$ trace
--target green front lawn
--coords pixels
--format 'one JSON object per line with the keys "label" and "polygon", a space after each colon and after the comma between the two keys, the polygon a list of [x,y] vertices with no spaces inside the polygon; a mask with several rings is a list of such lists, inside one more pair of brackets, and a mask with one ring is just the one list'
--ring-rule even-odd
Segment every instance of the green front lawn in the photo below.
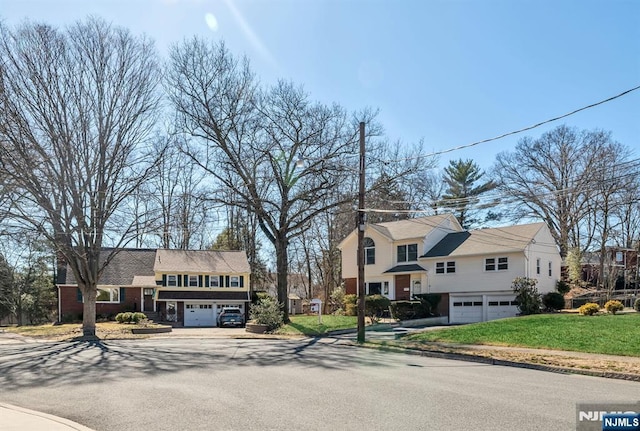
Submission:
{"label": "green front lawn", "polygon": [[519,317],[466,325],[414,334],[402,338],[409,341],[444,342],[466,344],[481,344],[551,349],[630,356],[640,356],[640,312],[614,315],[605,314],[593,316],[583,316],[575,314],[547,314]]}
{"label": "green front lawn", "polygon": [[277,334],[292,335],[303,335],[312,336],[325,334],[330,331],[343,329],[356,328],[357,324],[357,316],[345,316],[323,315],[321,324],[318,324],[318,315],[296,315],[290,317],[291,323],[284,326],[277,330]]}

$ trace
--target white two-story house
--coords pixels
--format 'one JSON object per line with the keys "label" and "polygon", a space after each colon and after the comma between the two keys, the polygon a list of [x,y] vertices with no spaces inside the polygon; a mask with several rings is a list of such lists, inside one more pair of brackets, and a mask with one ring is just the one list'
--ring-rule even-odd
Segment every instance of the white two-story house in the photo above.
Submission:
{"label": "white two-story house", "polygon": [[[467,231],[463,230],[453,215],[446,214],[378,224],[368,224],[365,229],[365,284],[366,294],[382,294],[393,300],[410,300],[415,294],[428,293],[440,294],[439,314],[449,316],[450,323],[469,323],[516,315],[518,311],[511,286],[516,277],[530,277],[538,280],[537,289],[542,293],[553,291],[560,273],[561,257],[549,230],[544,223],[540,223]],[[342,254],[342,271],[347,293],[357,293],[357,233],[355,230],[339,244]]]}

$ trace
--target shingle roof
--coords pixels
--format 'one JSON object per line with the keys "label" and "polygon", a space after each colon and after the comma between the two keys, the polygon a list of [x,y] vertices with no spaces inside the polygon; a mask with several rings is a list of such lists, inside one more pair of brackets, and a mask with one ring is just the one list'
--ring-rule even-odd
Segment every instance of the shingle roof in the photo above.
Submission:
{"label": "shingle roof", "polygon": [[519,251],[524,250],[527,245],[531,243],[537,233],[544,227],[544,222],[506,227],[474,230],[469,232],[451,233],[446,236],[422,257],[456,256]]}
{"label": "shingle roof", "polygon": [[[101,276],[98,284],[102,285],[125,286],[132,285],[135,276],[154,276],[153,266],[156,253],[156,249],[122,249],[115,254],[112,259],[104,270]],[[71,269],[67,267],[65,284],[77,284]],[[106,249],[100,252],[100,260],[102,261],[115,251],[112,249]]]}
{"label": "shingle roof", "polygon": [[385,273],[390,273],[409,272],[426,271],[426,269],[421,266],[417,264],[406,264],[402,265],[398,265],[384,272]]}
{"label": "shingle roof", "polygon": [[417,238],[422,238],[434,229],[439,226],[447,219],[451,219],[454,217],[450,214],[444,214],[418,218],[383,223],[371,224],[366,226],[373,229],[393,240],[401,240]]}
{"label": "shingle roof", "polygon": [[156,258],[152,268],[155,272],[204,273],[208,273],[212,272],[221,273],[249,273],[250,269],[245,251],[221,251],[199,250],[178,250],[158,249]]}
{"label": "shingle roof", "polygon": [[432,248],[425,253],[422,257],[429,257],[448,256],[469,238],[471,235],[468,231],[463,232],[449,233],[439,242]]}

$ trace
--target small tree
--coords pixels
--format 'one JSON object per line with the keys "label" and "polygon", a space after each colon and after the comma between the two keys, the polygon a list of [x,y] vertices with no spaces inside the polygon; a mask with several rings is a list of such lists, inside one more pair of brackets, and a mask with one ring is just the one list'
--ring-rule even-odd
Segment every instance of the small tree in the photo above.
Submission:
{"label": "small tree", "polygon": [[384,311],[388,310],[391,304],[390,300],[386,297],[382,295],[370,295],[365,297],[365,312],[366,316],[370,319],[372,323],[378,323]]}
{"label": "small tree", "polygon": [[557,292],[549,292],[542,296],[542,302],[546,311],[555,311],[563,309],[565,304],[564,297],[563,295]]}
{"label": "small tree", "polygon": [[282,305],[279,303],[271,296],[267,296],[260,299],[257,304],[252,304],[250,308],[250,319],[256,323],[262,325],[266,325],[268,331],[273,331],[279,328],[283,324],[282,311]]}
{"label": "small tree", "polygon": [[516,299],[521,314],[524,315],[536,314],[540,313],[542,304],[541,295],[538,291],[536,285],[538,280],[525,277],[517,277],[512,284],[512,289],[516,295]]}

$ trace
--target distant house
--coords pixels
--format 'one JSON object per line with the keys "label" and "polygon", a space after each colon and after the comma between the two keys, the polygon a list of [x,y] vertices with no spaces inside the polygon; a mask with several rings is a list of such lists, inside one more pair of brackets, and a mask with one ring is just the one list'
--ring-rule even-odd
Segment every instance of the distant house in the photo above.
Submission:
{"label": "distant house", "polygon": [[[441,295],[439,314],[449,316],[449,323],[463,323],[476,322],[516,315],[518,311],[511,285],[516,277],[530,277],[538,280],[538,290],[543,293],[553,291],[560,275],[561,259],[559,251],[547,226],[542,223],[467,231],[463,230],[453,215],[447,214],[385,223],[368,224],[365,229],[365,284],[366,294],[382,294],[393,300],[408,300],[421,293],[435,293]],[[357,232],[353,231],[339,244],[342,254],[342,271],[347,293],[357,293]]]}
{"label": "distant house", "polygon": [[[225,307],[234,306],[246,312],[250,300],[249,293],[250,268],[244,251],[177,250],[155,249],[123,249],[116,254],[105,269],[99,282],[96,309],[96,315],[110,316],[123,311],[139,311],[157,314],[161,319],[186,326],[215,326],[218,313]],[[64,320],[69,316],[76,319],[83,311],[82,294],[69,267],[59,272],[58,287],[59,320]]]}

